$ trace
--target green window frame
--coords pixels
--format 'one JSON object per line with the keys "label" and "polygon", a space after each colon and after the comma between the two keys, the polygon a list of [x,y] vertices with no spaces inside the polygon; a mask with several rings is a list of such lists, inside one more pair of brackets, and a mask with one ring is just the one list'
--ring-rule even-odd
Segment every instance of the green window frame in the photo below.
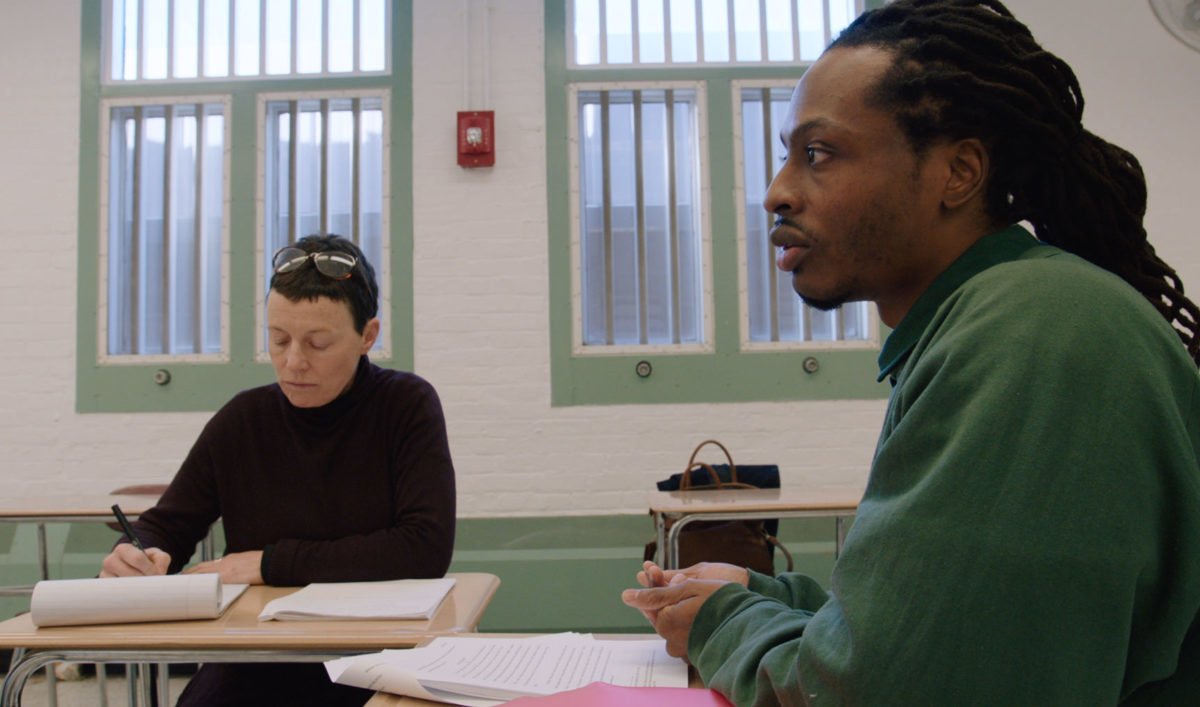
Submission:
{"label": "green window frame", "polygon": [[[887,335],[882,324],[873,345],[833,348],[821,342],[805,342],[780,346],[748,346],[743,341],[744,304],[739,295],[745,256],[739,252],[740,220],[744,220],[735,172],[740,146],[734,137],[739,88],[744,82],[799,80],[804,64],[750,64],[572,68],[568,60],[569,0],[544,0],[549,281],[552,406],[886,398],[888,389],[876,381],[879,344]],[[581,353],[577,344],[578,313],[575,257],[572,248],[578,207],[572,203],[574,178],[571,132],[573,89],[636,83],[640,85],[701,82],[706,139],[700,145],[707,183],[707,266],[712,288],[707,303],[712,338],[692,352],[659,347],[619,347],[599,353]],[[866,7],[882,5],[881,0],[869,0]]]}
{"label": "green window frame", "polygon": [[[264,194],[258,159],[264,137],[260,97],[278,93],[346,95],[358,92],[384,95],[387,106],[386,137],[388,144],[385,183],[386,262],[374,264],[390,280],[390,297],[380,302],[388,340],[372,356],[378,363],[403,370],[413,368],[412,214],[412,0],[390,0],[390,74],[344,76],[335,75],[209,79],[186,82],[119,83],[102,81],[106,2],[82,3],[76,366],[76,411],[83,412],[211,411],[221,407],[235,392],[275,380],[269,362],[262,353],[263,264],[261,222],[258,204]],[[218,100],[226,104],[227,168],[226,246],[225,313],[227,348],[218,356],[124,356],[119,363],[104,360],[102,285],[101,219],[105,217],[101,188],[107,137],[100,134],[109,105],[135,101],[175,101],[181,96],[202,96],[205,101]]]}

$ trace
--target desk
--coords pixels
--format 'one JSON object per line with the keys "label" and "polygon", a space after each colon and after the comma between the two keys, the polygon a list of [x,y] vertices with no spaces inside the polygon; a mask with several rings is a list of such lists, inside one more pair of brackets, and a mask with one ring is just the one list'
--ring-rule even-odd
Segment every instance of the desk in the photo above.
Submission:
{"label": "desk", "polygon": [[[0,499],[0,523],[35,523],[37,527],[37,547],[41,579],[49,579],[49,573],[45,527],[46,523],[101,522],[111,522],[115,520],[110,506],[118,503],[126,515],[133,519],[155,505],[156,499],[142,495],[126,495],[95,494],[91,495],[66,495],[49,497],[11,498]],[[0,587],[0,595],[30,595],[33,586]],[[211,548],[211,541],[207,541],[206,548]],[[118,538],[114,534],[114,544]]]}
{"label": "desk", "polygon": [[[112,504],[119,504],[126,515],[133,519],[153,506],[158,500],[147,495],[79,494],[68,494],[48,497],[10,498],[0,499],[0,522],[13,524],[36,523],[38,560],[41,579],[49,579],[49,570],[45,523],[102,522],[106,523],[114,520],[111,508]],[[33,585],[17,585],[13,586],[0,586],[0,596],[28,596],[32,593]],[[200,546],[201,560],[210,559],[214,554],[211,530]],[[55,688],[55,675],[53,670],[47,670],[47,680],[50,692],[49,705],[53,707],[57,704]],[[103,688],[103,674],[98,672],[98,680]],[[13,659],[15,664],[20,654],[19,648]],[[114,544],[118,538],[114,535]]]}
{"label": "desk", "polygon": [[[855,515],[864,490],[862,486],[845,485],[784,489],[721,489],[697,491],[653,491],[648,497],[648,506],[654,519],[662,568],[677,569],[679,534],[688,523],[699,520],[741,520],[831,516],[835,518],[835,558],[840,552],[845,535],[844,518]],[[673,521],[668,531],[667,521]]]}
{"label": "desk", "polygon": [[298,587],[251,586],[220,618],[209,620],[42,628],[34,627],[27,613],[0,623],[0,648],[25,647],[25,656],[11,668],[0,693],[0,706],[16,707],[26,680],[41,667],[58,661],[103,663],[314,662],[390,648],[412,647],[438,634],[474,631],[499,584],[497,576],[483,573],[448,574],[457,582],[432,619],[416,621],[258,621],[257,617],[268,601],[296,591]]}

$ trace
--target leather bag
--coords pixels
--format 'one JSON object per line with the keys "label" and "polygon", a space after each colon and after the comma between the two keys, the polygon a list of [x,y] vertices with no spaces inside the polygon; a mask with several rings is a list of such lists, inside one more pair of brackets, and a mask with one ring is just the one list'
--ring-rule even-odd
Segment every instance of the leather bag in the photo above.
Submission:
{"label": "leather bag", "polygon": [[[727,563],[752,569],[769,576],[774,576],[774,548],[779,547],[786,559],[788,572],[793,568],[792,556],[776,537],[778,519],[754,519],[748,520],[689,521],[679,533],[677,567],[684,568],[702,561]],[[735,466],[728,449],[717,440],[704,440],[694,449],[683,472],[657,483],[659,490],[704,491],[722,489],[779,488],[778,466],[772,465],[757,465],[748,468]],[[728,464],[710,464],[696,459],[706,445],[716,445],[724,454]],[[657,550],[657,541],[645,545],[644,560],[654,560]],[[665,525],[668,531],[675,521],[668,519]]]}

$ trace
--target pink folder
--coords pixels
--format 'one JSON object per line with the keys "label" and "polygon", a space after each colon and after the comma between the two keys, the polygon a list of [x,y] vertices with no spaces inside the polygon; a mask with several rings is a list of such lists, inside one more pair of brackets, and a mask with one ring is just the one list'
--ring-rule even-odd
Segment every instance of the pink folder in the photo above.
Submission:
{"label": "pink folder", "polygon": [[615,686],[607,683],[595,682],[581,688],[545,696],[523,697],[510,701],[506,705],[521,707],[732,707],[730,702],[714,690],[699,688],[636,687]]}

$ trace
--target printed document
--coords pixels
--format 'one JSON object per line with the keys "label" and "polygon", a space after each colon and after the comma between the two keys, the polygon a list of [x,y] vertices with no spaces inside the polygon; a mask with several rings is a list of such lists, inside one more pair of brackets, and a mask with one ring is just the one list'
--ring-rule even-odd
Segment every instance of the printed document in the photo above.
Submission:
{"label": "printed document", "polygon": [[328,661],[324,664],[333,682],[473,707],[489,707],[523,696],[552,694],[599,682],[625,686],[654,687],[688,687],[687,665],[681,660],[667,656],[664,639],[597,640],[593,635],[557,634],[548,636],[513,638],[470,636],[437,637],[426,646],[407,650],[395,650]]}

